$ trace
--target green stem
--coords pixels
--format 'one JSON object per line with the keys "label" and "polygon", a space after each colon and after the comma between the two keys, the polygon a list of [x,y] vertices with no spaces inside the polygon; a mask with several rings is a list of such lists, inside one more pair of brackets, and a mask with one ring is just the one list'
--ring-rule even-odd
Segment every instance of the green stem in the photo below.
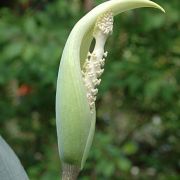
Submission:
{"label": "green stem", "polygon": [[76,166],[68,164],[63,164],[62,171],[62,180],[76,180],[80,171],[80,168]]}

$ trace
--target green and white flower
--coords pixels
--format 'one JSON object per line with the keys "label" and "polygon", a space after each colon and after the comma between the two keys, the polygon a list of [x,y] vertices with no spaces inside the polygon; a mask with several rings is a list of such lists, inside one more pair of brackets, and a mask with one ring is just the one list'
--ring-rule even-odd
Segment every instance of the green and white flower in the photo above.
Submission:
{"label": "green and white flower", "polygon": [[[56,106],[56,117],[58,141],[59,150],[61,161],[65,164],[76,166],[82,169],[87,158],[88,153],[91,146],[95,128],[96,113],[95,106],[96,97],[98,92],[98,86],[101,81],[101,74],[103,73],[105,60],[107,53],[104,49],[105,42],[113,30],[113,17],[118,14],[128,10],[144,7],[151,7],[159,9],[164,12],[164,9],[154,2],[147,0],[110,0],[99,5],[92,10],[76,23],[69,36],[64,49],[61,60],[57,83]],[[94,51],[89,52],[90,45],[94,37],[95,41]]]}

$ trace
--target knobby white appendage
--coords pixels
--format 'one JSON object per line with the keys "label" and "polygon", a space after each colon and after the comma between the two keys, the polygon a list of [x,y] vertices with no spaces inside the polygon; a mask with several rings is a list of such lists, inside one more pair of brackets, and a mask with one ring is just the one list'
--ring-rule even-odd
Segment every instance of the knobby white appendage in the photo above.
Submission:
{"label": "knobby white appendage", "polygon": [[105,58],[107,57],[107,52],[108,51],[104,52],[104,46],[108,36],[112,33],[113,29],[113,16],[112,12],[106,12],[106,13],[99,17],[96,22],[93,35],[95,39],[95,45],[94,49],[92,53],[88,52],[87,58],[83,66],[82,73],[83,78],[86,89],[89,106],[92,112],[96,99],[96,96],[98,92],[97,86],[99,85],[101,81],[100,77],[101,75],[104,71]]}

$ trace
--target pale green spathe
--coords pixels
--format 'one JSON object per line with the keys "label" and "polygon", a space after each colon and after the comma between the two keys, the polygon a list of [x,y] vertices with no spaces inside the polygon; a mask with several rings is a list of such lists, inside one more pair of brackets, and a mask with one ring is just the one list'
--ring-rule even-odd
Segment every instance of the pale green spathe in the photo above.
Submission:
{"label": "pale green spathe", "polygon": [[87,14],[75,25],[70,34],[66,43],[63,53],[60,65],[57,83],[56,104],[56,120],[57,126],[58,144],[61,161],[65,163],[76,165],[82,168],[87,157],[92,141],[94,133],[95,127],[95,119],[96,115],[95,106],[91,114],[86,95],[86,91],[83,82],[81,72],[81,67],[85,61],[90,44],[93,38],[93,31],[95,23],[98,17],[102,14],[108,11],[112,11],[113,15],[116,15],[120,13],[131,9],[143,7],[152,7],[160,9],[164,12],[163,8],[151,1],[147,0],[112,0],[103,3],[95,8]]}

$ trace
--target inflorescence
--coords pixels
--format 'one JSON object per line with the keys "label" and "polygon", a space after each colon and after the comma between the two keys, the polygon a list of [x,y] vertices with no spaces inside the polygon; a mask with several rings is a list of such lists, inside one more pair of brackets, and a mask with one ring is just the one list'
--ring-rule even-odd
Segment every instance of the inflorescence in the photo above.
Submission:
{"label": "inflorescence", "polygon": [[92,110],[95,104],[96,98],[96,96],[98,92],[97,86],[99,85],[101,81],[100,77],[104,71],[105,58],[107,57],[107,52],[108,51],[104,52],[104,47],[107,37],[112,33],[113,29],[113,16],[112,12],[106,12],[106,13],[99,17],[98,18],[96,22],[93,35],[95,39],[95,45],[94,49],[92,53],[88,52],[88,54],[82,69],[82,75],[85,87],[86,87],[87,97],[90,109]]}

